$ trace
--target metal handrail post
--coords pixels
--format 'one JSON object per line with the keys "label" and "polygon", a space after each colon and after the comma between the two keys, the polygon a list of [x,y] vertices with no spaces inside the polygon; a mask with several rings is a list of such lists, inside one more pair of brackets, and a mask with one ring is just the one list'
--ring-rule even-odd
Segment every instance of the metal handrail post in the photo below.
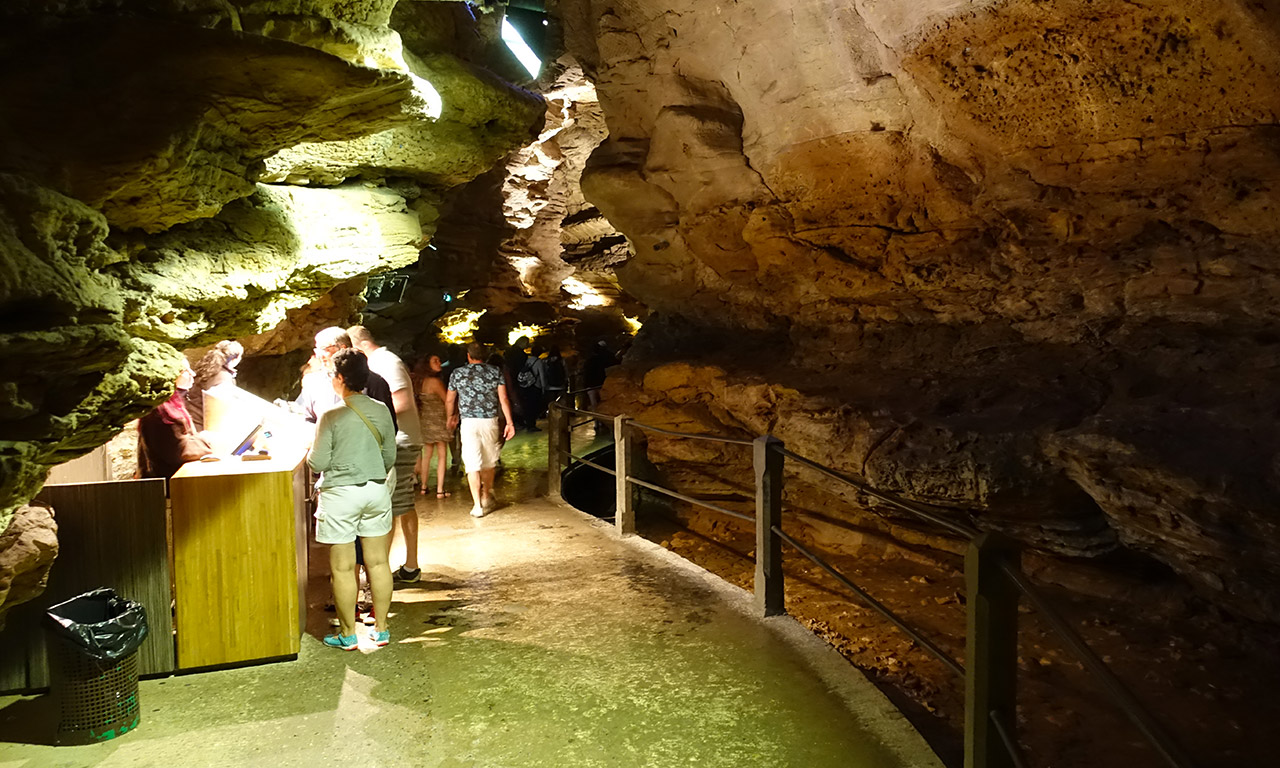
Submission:
{"label": "metal handrail post", "polygon": [[784,578],[782,566],[781,538],[774,534],[774,529],[782,526],[782,497],[784,457],[778,449],[783,448],[783,442],[770,435],[758,437],[753,443],[753,459],[756,494],[756,562],[754,582],[756,609],[764,616],[785,614],[784,595]]}
{"label": "metal handrail post", "polygon": [[[1016,711],[1018,590],[1005,573],[1004,568],[1018,563],[1018,552],[1012,541],[1000,534],[988,532],[980,534],[971,541],[964,561],[967,590],[967,618],[964,768],[1015,768],[1016,758],[1006,746],[1000,731],[1000,722],[1012,729],[1016,719]],[[1008,733],[1009,740],[1016,739],[1016,733]]]}
{"label": "metal handrail post", "polygon": [[624,415],[617,415],[614,420],[616,488],[616,512],[615,519],[618,535],[623,536],[633,535],[636,531],[634,506],[635,488],[629,481],[633,473],[635,443],[634,442],[634,430],[629,426],[630,419]]}
{"label": "metal handrail post", "polygon": [[567,427],[573,419],[557,400],[547,411],[547,490],[555,498],[563,500],[561,490],[564,454],[570,452],[570,432]]}

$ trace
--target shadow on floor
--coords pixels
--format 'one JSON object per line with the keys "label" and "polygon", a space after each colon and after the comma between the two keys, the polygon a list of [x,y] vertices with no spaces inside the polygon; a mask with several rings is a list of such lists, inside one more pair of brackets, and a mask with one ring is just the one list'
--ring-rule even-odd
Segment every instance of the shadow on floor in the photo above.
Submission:
{"label": "shadow on floor", "polygon": [[54,697],[49,694],[38,694],[29,698],[23,697],[0,709],[0,743],[29,744],[51,746],[55,744],[56,725],[59,715]]}

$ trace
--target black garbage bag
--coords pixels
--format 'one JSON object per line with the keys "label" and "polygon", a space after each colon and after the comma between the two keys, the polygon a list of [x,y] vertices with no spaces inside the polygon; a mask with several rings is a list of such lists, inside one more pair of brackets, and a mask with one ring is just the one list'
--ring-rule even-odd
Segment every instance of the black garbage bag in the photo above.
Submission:
{"label": "black garbage bag", "polygon": [[137,602],[120,597],[110,588],[100,588],[50,607],[46,613],[54,621],[56,634],[89,656],[98,660],[113,661],[123,658],[137,649],[148,634],[148,624],[144,606]]}

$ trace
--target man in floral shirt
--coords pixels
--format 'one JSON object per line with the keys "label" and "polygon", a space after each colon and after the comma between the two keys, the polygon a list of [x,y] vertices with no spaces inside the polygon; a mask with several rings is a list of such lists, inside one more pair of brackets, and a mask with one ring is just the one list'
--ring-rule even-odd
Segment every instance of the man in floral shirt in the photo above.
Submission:
{"label": "man in floral shirt", "polygon": [[[481,517],[494,507],[493,483],[500,450],[500,437],[508,440],[514,437],[515,431],[503,374],[498,368],[484,363],[484,349],[479,343],[470,343],[467,348],[467,365],[454,371],[449,379],[446,406],[450,430],[460,425],[462,455],[474,504],[470,514],[475,517]],[[499,430],[499,412],[505,419],[505,430]]]}

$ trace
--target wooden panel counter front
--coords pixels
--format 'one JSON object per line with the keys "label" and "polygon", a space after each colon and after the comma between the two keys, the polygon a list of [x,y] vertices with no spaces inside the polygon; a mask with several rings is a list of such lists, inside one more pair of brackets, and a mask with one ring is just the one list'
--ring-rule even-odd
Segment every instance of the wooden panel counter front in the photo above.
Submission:
{"label": "wooden panel counter front", "polygon": [[307,530],[304,449],[279,450],[271,459],[251,461],[229,458],[214,462],[194,462],[184,465],[170,480],[170,492],[174,563],[176,662],[180,670],[297,656],[305,620]]}

